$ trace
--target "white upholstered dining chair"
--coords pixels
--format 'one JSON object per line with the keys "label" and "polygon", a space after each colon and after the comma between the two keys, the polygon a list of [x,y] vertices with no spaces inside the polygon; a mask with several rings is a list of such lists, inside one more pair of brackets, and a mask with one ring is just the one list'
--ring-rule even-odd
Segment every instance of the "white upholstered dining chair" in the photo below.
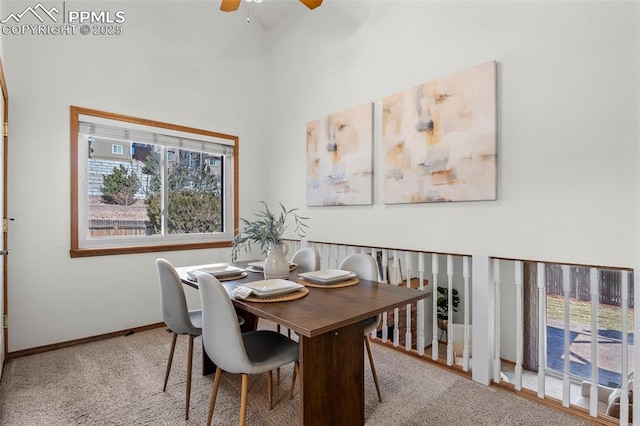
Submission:
{"label": "white upholstered dining chair", "polygon": [[[372,281],[379,281],[377,260],[368,254],[360,253],[347,256],[341,263],[338,269],[354,272],[361,279]],[[370,345],[369,336],[373,331],[377,329],[381,319],[381,313],[375,316],[364,320],[364,339],[372,373],[379,401],[382,402],[381,393],[372,353]]]}
{"label": "white upholstered dining chair", "polygon": [[314,249],[310,248],[302,248],[297,250],[292,257],[291,262],[296,264],[300,267],[306,269],[310,271],[315,271],[320,269],[320,256],[318,251]]}
{"label": "white upholstered dining chair", "polygon": [[247,395],[248,391],[248,374],[267,373],[268,397],[268,408],[272,409],[272,370],[294,362],[294,369],[298,370],[298,344],[289,338],[275,331],[261,330],[241,333],[240,326],[232,303],[225,289],[215,277],[205,273],[199,273],[197,277],[202,304],[202,331],[203,345],[206,352],[217,367],[212,390],[207,425],[211,425],[220,380],[223,372],[242,374],[241,389],[240,426],[246,424]]}
{"label": "white upholstered dining chair", "polygon": [[202,310],[188,310],[182,283],[178,274],[170,262],[161,258],[157,258],[156,265],[160,284],[162,317],[173,337],[164,379],[163,392],[166,391],[178,334],[189,336],[186,385],[185,419],[188,420],[189,412],[190,397],[194,338],[201,335],[202,329]]}

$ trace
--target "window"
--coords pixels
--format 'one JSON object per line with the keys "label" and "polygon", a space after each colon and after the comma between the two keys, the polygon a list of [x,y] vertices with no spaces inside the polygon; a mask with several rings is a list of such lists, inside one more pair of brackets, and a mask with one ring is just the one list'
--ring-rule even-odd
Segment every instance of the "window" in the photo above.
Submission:
{"label": "window", "polygon": [[238,138],[234,136],[71,106],[71,257],[207,248],[229,246],[238,225],[237,204]]}
{"label": "window", "polygon": [[[598,348],[596,363],[598,368],[598,383],[613,388],[620,387],[622,383],[622,346],[623,326],[629,331],[628,341],[629,349],[627,371],[633,371],[633,314],[634,302],[632,276],[628,284],[626,297],[622,296],[622,274],[629,274],[629,271],[572,266],[546,265],[547,282],[546,287],[546,322],[547,372],[561,378],[564,371],[564,316],[568,316],[570,335],[569,348],[572,356],[569,362],[570,376],[579,382],[592,379],[592,334],[596,336]],[[565,279],[569,279],[569,310],[565,310],[563,284]],[[626,324],[623,323],[622,302],[627,299],[629,316]],[[598,291],[598,300],[593,307],[591,289],[594,278]],[[597,330],[593,330],[591,322],[593,314],[597,314]],[[565,267],[567,274],[562,274]]]}

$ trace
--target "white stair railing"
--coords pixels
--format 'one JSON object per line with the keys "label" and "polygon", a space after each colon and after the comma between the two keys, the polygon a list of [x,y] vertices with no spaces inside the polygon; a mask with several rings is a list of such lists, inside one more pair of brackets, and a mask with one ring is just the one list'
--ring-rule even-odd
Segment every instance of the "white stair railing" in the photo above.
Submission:
{"label": "white stair railing", "polygon": [[563,314],[564,324],[564,344],[563,355],[564,359],[563,386],[563,406],[569,407],[570,403],[570,360],[571,358],[570,347],[570,285],[571,287],[569,272],[569,268],[566,264],[562,266],[563,286],[564,316]]}
{"label": "white stair railing", "polygon": [[622,387],[621,396],[620,419],[620,425],[627,425],[629,422],[629,399],[628,368],[628,294],[629,272],[623,271],[621,278],[621,286],[622,328],[622,334],[621,375]]}
{"label": "white stair railing", "polygon": [[[425,340],[424,330],[425,316],[425,299],[418,300],[417,309],[417,351],[420,356],[424,356]],[[425,291],[424,284],[424,253],[418,253],[418,265],[419,287],[421,291]]]}
{"label": "white stair railing", "polygon": [[598,314],[599,292],[599,287],[598,272],[596,268],[590,268],[591,305],[591,377],[590,400],[590,416],[597,417],[598,399],[598,343]]}
{"label": "white stair railing", "polygon": [[500,263],[500,259],[494,259],[493,264],[494,290],[495,317],[494,340],[494,356],[493,365],[494,369],[493,374],[493,378],[494,382],[499,383],[501,377],[500,373],[501,369],[500,350],[501,332],[500,322],[501,316],[500,302],[501,304],[501,284]]}
{"label": "white stair railing", "polygon": [[[524,262],[519,260],[478,256],[467,256],[385,248],[301,241],[290,244],[292,252],[304,246],[313,247],[321,253],[321,268],[337,268],[341,260],[350,253],[359,252],[369,253],[381,263],[381,281],[396,285],[412,286],[412,278],[420,280],[417,286],[422,291],[431,291],[432,303],[422,299],[415,305],[406,305],[402,320],[400,316],[401,308],[395,308],[393,324],[389,324],[387,312],[382,314],[381,340],[386,343],[390,338],[394,346],[399,347],[403,336],[403,351],[415,350],[419,356],[425,356],[426,344],[431,343],[431,359],[439,361],[438,292],[438,281],[448,289],[447,307],[449,313],[446,344],[446,364],[450,366],[459,361],[459,354],[454,352],[454,340],[457,346],[463,332],[462,370],[470,370],[472,334],[483,337],[473,345],[476,353],[473,376],[474,380],[486,384],[490,381],[502,382],[502,357],[511,353],[508,347],[501,348],[501,342],[509,342],[509,335],[500,336],[504,333],[515,333],[515,361],[513,385],[517,392],[523,389],[524,327]],[[538,310],[538,355],[537,394],[539,398],[546,398],[547,371],[547,285],[552,290],[554,283],[547,283],[547,263],[535,262],[537,272]],[[571,408],[571,388],[575,379],[571,372],[571,285],[570,266],[560,264],[562,275],[562,297],[564,335],[561,402],[564,407]],[[623,270],[620,283],[622,327],[621,334],[621,407],[620,424],[625,425],[629,422],[630,392],[628,383],[629,311],[630,270]],[[589,414],[597,418],[598,395],[598,322],[599,290],[602,285],[599,268],[591,267],[589,271],[591,322],[591,366]],[[464,310],[463,328],[454,327],[453,289],[460,291]],[[473,311],[477,323],[472,333],[470,315],[474,296],[480,300]],[[502,318],[503,315],[512,315],[513,307],[506,305],[501,310],[501,303],[507,303],[507,293],[515,305],[515,319]],[[471,293],[471,279],[479,278]],[[446,276],[440,276],[440,270],[444,270],[446,259]],[[515,320],[515,328],[503,321],[511,321]],[[425,277],[430,275],[432,279],[425,285]],[[374,332],[371,337],[377,338],[378,334]],[[433,336],[428,336],[429,328]],[[471,265],[473,259],[473,277]]]}
{"label": "white stair railing", "polygon": [[[384,343],[391,340],[395,347],[402,346],[405,351],[415,350],[419,356],[425,356],[426,344],[431,343],[430,359],[439,360],[439,333],[437,313],[438,279],[448,290],[449,298],[446,303],[449,310],[446,345],[446,364],[451,366],[460,361],[460,354],[453,350],[455,341],[457,346],[462,337],[462,371],[469,371],[471,366],[471,348],[472,334],[470,316],[473,299],[470,288],[471,278],[471,257],[395,249],[352,246],[342,244],[308,243],[321,252],[323,268],[337,268],[342,258],[353,252],[364,252],[376,257],[381,263],[381,280],[391,284],[412,286],[412,278],[420,280],[417,286],[421,291],[430,290],[432,294],[431,304],[421,299],[415,306],[406,304],[404,314],[401,308],[394,309],[394,319],[391,325],[387,313],[383,313],[381,339]],[[487,368],[490,381],[501,383],[502,357],[510,352],[500,345],[509,339],[502,333],[515,333],[515,361],[513,385],[516,392],[523,389],[524,327],[524,264],[520,260],[488,258],[490,282],[486,288],[489,292],[486,301],[476,308],[491,311],[491,330],[485,341],[489,345],[487,362],[478,368]],[[546,263],[537,261],[537,287],[539,299],[538,310],[538,355],[537,394],[539,398],[548,398],[545,388],[549,379],[547,375],[547,302],[547,282]],[[571,372],[571,325],[570,311],[571,287],[570,266],[561,265],[564,339],[561,404],[569,409],[572,405],[571,394],[574,377]],[[589,414],[597,418],[598,335],[597,330],[600,275],[598,268],[590,268],[591,298],[591,355],[592,363]],[[630,403],[629,398],[630,390],[627,382],[629,339],[627,324],[629,317],[629,271],[624,271],[621,281],[622,291],[622,356],[621,411],[620,424],[628,424]],[[460,291],[463,302],[464,328],[453,327],[453,289]],[[501,310],[501,304],[507,301],[503,293],[514,299],[515,309]],[[509,319],[502,316],[515,310],[515,328],[504,324]],[[475,342],[481,356],[483,342]],[[424,278],[430,275],[430,282],[425,285]],[[446,277],[439,274],[446,266]],[[484,377],[482,373],[477,376],[479,381]],[[372,337],[377,338],[378,334],[373,332]],[[424,322],[431,317],[432,323]],[[484,336],[485,331],[480,330],[480,335]],[[425,324],[430,326],[425,331]],[[429,329],[433,335],[428,336]]]}
{"label": "white stair railing", "polygon": [[438,254],[433,253],[432,256],[432,290],[432,310],[433,326],[432,328],[433,332],[432,343],[432,359],[436,362],[439,358],[438,324],[437,309],[437,304],[438,294],[437,290],[438,284]]}
{"label": "white stair railing", "polygon": [[546,265],[543,263],[537,263],[537,284],[539,297],[538,302],[539,314],[538,351],[538,389],[537,394],[539,398],[544,398],[545,394],[545,380],[546,376],[545,372],[546,368],[546,339],[547,335],[546,330]]}
{"label": "white stair railing", "polygon": [[448,306],[447,335],[447,365],[453,365],[453,340],[454,336],[453,327],[453,308],[452,304],[453,296],[453,277],[454,273],[453,266],[453,259],[452,255],[447,255],[447,271],[448,293],[448,298],[447,302]]}
{"label": "white stair railing", "polygon": [[469,256],[463,256],[463,271],[464,289],[463,296],[465,297],[464,310],[464,325],[463,348],[463,371],[468,371],[470,366],[470,332],[469,328],[470,322],[470,294],[469,292],[470,276]]}
{"label": "white stair railing", "polygon": [[[405,349],[409,352],[412,348],[412,308],[411,304],[407,304],[405,311]],[[405,251],[406,277],[406,288],[411,288],[411,280],[412,274],[410,253]]]}
{"label": "white stair railing", "polygon": [[[387,250],[382,250],[382,270],[383,274],[382,281],[387,283],[389,282],[388,271],[388,254]],[[388,313],[384,312],[382,316],[382,341],[387,342],[389,338],[388,333]]]}
{"label": "white stair railing", "polygon": [[[376,254],[379,249],[373,248],[371,248],[369,253],[375,260],[376,258]],[[377,338],[377,330],[372,330],[370,337],[371,338]],[[378,279],[380,280],[382,279],[379,275]],[[366,252],[366,249],[365,250]]]}
{"label": "white stair railing", "polygon": [[[399,308],[394,308],[394,314],[393,337],[393,345],[398,348],[399,344]],[[394,285],[398,285],[399,279],[399,254],[397,250],[393,250],[393,278],[391,284]]]}
{"label": "white stair railing", "polygon": [[520,391],[522,389],[523,357],[523,331],[524,327],[523,314],[524,305],[523,307],[523,263],[520,261],[515,261],[514,270],[515,277],[514,278],[516,290],[516,354],[515,377],[515,381],[514,385],[516,390]]}

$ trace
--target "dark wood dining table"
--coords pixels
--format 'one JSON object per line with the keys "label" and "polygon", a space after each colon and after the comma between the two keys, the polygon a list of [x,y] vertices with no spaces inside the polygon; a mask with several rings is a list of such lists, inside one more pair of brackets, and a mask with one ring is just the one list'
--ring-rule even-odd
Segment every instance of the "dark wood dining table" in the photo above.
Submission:
{"label": "dark wood dining table", "polygon": [[[264,318],[294,331],[299,335],[300,397],[299,425],[361,425],[365,424],[364,411],[364,320],[378,314],[419,300],[429,296],[429,292],[361,279],[357,285],[338,288],[310,288],[306,296],[296,300],[269,303],[244,301],[233,297],[232,290],[238,285],[265,279],[262,273],[249,272],[245,278],[222,282],[239,314],[245,319],[244,332],[256,328],[258,318]],[[197,288],[197,283],[188,279],[187,272],[207,265],[176,268],[184,284]],[[309,272],[298,267],[290,273],[288,280],[296,281],[300,272]],[[215,370],[215,365],[205,356],[203,369]],[[240,262],[234,265],[245,268],[249,262]]]}

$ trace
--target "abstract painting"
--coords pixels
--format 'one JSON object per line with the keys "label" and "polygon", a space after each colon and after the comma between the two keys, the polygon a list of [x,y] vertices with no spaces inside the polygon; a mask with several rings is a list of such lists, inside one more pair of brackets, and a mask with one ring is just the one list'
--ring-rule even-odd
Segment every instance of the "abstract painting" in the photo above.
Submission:
{"label": "abstract painting", "polygon": [[372,104],[368,103],[307,123],[307,206],[353,205],[365,205],[372,204],[372,129],[373,125]]}
{"label": "abstract painting", "polygon": [[496,63],[492,61],[413,88],[387,97],[382,100],[383,189],[383,203],[388,204],[488,200],[495,200],[497,196],[496,83]]}

